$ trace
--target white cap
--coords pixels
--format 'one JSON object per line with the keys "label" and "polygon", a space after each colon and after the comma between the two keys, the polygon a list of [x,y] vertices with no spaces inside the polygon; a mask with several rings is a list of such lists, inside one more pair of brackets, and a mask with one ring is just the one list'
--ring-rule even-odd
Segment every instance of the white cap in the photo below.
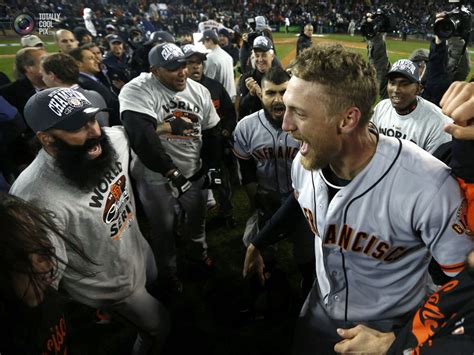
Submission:
{"label": "white cap", "polygon": [[44,43],[38,36],[34,35],[26,35],[21,38],[21,45],[23,48],[28,47],[35,47],[44,46]]}

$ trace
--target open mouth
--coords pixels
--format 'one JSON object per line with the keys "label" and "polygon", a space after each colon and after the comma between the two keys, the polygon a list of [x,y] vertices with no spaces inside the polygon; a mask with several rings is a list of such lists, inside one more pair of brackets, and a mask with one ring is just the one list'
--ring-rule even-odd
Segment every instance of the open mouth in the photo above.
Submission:
{"label": "open mouth", "polygon": [[272,110],[274,114],[279,115],[283,115],[285,113],[286,107],[283,105],[276,105],[274,106],[273,106]]}
{"label": "open mouth", "polygon": [[102,152],[102,148],[100,144],[96,144],[91,148],[87,150],[87,153],[89,157],[91,160],[97,158]]}
{"label": "open mouth", "polygon": [[301,141],[300,150],[301,155],[305,156],[309,151],[309,147],[308,143],[304,142],[306,141]]}

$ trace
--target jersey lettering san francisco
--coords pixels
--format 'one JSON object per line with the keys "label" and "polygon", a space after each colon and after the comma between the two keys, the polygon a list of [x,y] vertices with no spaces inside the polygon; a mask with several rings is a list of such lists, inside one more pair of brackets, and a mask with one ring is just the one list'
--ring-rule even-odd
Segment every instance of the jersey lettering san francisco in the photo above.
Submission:
{"label": "jersey lettering san francisco", "polygon": [[300,143],[293,138],[288,133],[274,127],[268,120],[263,109],[245,117],[239,121],[234,131],[233,138],[233,150],[236,156],[243,160],[254,159],[256,163],[256,172],[259,185],[266,190],[275,191],[283,195],[287,195],[292,191],[291,174],[291,163],[299,150]]}
{"label": "jersey lettering san francisco", "polygon": [[315,249],[318,290],[321,302],[331,318],[349,321],[365,321],[396,318],[416,308],[426,295],[426,287],[429,282],[428,265],[432,255],[448,275],[453,276],[463,269],[466,254],[474,245],[461,228],[466,222],[461,220],[464,201],[460,190],[448,167],[411,142],[380,135],[376,152],[369,164],[347,185],[341,188],[329,202],[328,188],[321,171],[307,171],[300,164],[300,152],[293,161],[292,176],[296,196],[315,234]]}

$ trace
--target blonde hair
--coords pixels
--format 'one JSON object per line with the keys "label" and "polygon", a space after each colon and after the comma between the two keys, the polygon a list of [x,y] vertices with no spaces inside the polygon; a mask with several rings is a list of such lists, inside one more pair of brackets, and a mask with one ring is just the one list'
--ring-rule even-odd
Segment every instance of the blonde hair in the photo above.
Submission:
{"label": "blonde hair", "polygon": [[326,94],[324,99],[328,104],[327,110],[329,114],[333,114],[338,113],[350,107],[356,106],[361,112],[360,126],[368,123],[372,114],[372,109],[377,97],[377,85],[374,67],[364,60],[361,55],[349,51],[339,44],[328,44],[315,46],[304,51],[292,62],[291,73],[301,79],[319,84],[324,87]]}

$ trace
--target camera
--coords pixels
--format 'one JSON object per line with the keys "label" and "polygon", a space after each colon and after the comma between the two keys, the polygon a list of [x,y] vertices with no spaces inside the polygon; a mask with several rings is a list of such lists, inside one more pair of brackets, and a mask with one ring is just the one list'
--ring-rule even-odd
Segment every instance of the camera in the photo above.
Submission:
{"label": "camera", "polygon": [[395,19],[393,16],[389,16],[382,13],[372,14],[372,21],[370,22],[366,20],[361,24],[360,30],[362,35],[367,38],[372,38],[379,33],[384,32],[389,32],[395,30]]}
{"label": "camera", "polygon": [[451,11],[445,13],[444,18],[434,23],[434,31],[437,36],[441,39],[447,39],[454,36],[459,37],[465,38],[469,38],[469,34],[471,30],[471,13],[466,7],[462,6]]}
{"label": "camera", "polygon": [[261,36],[265,36],[265,34],[261,31],[253,31],[249,33],[248,32],[247,38],[247,42],[251,45],[252,45],[256,37]]}

